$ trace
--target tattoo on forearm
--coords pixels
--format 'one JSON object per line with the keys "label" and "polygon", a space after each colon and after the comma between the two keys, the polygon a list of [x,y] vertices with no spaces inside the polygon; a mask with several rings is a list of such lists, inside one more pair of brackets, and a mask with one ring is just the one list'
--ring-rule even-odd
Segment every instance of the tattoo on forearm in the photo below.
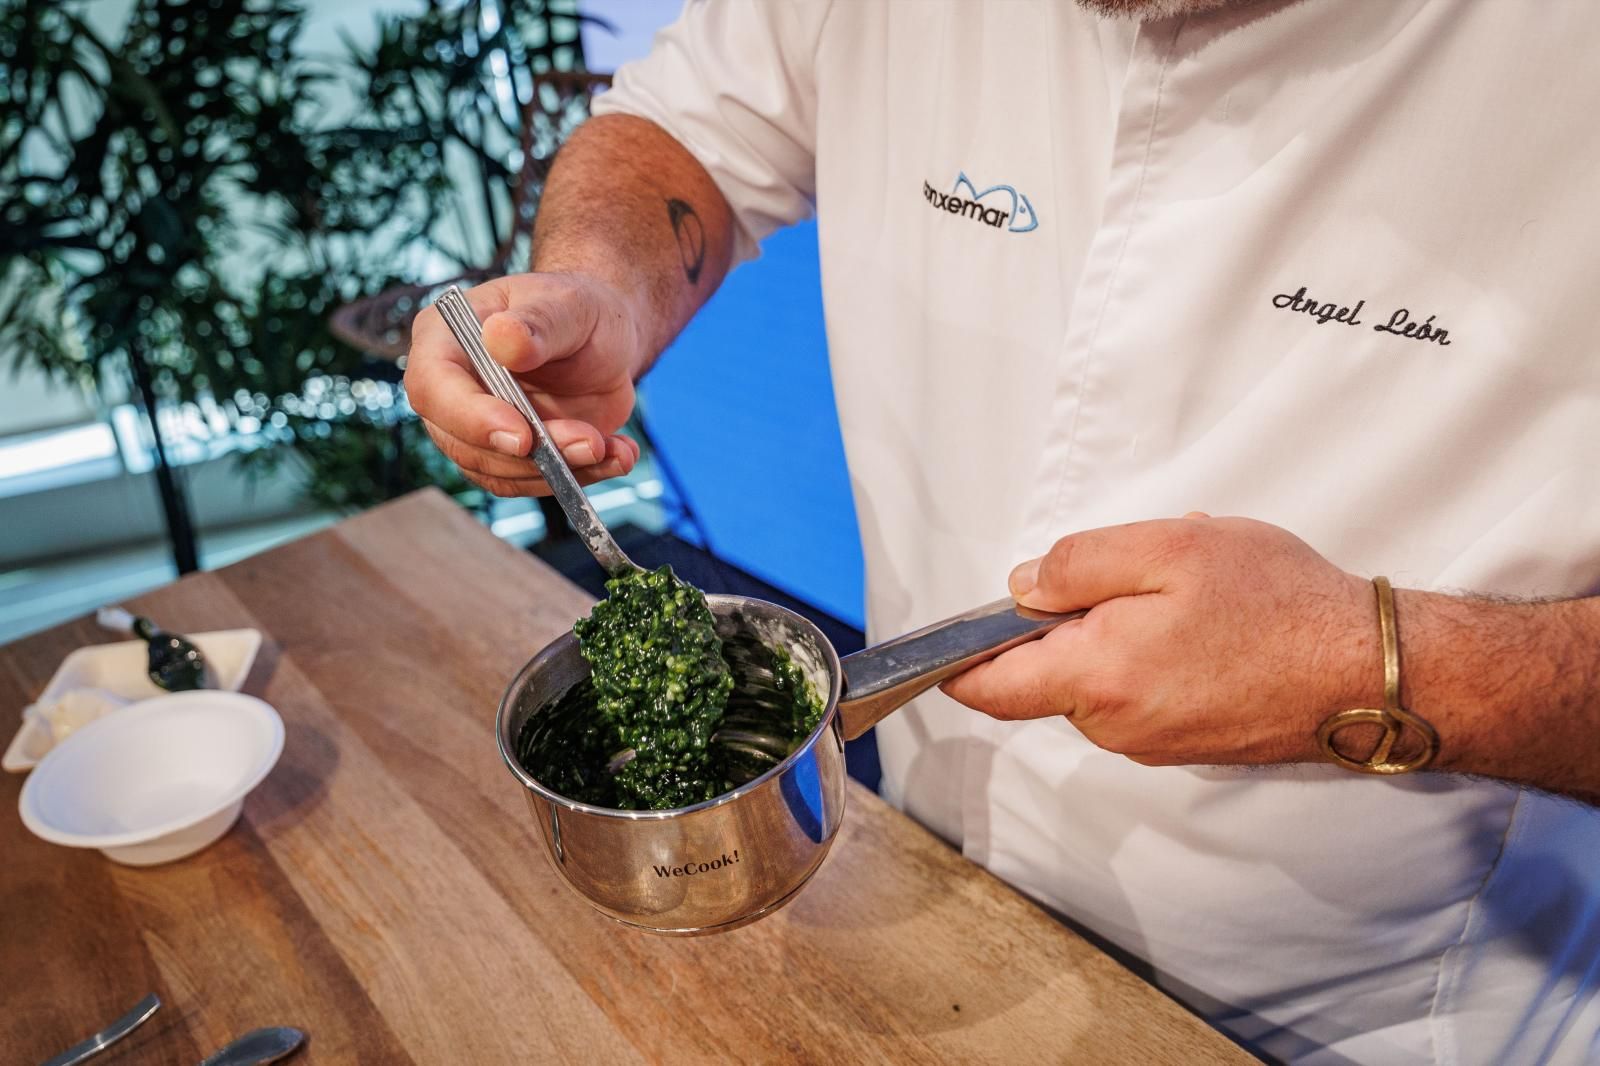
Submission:
{"label": "tattoo on forearm", "polygon": [[679,199],[667,198],[666,203],[671,223],[677,242],[681,260],[686,276],[691,285],[697,284],[705,262],[706,245],[703,225],[691,205]]}

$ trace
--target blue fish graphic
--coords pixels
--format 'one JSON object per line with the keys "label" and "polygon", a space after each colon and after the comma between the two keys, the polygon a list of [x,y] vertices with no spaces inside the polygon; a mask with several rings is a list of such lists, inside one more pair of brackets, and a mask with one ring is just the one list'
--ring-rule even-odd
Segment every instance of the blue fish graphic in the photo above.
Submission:
{"label": "blue fish graphic", "polygon": [[995,192],[1002,192],[1010,196],[1009,224],[1007,228],[1009,232],[1024,233],[1037,228],[1038,224],[1037,216],[1027,196],[1019,193],[1012,186],[1005,184],[998,184],[979,191],[969,177],[961,170],[952,188],[952,194],[957,194],[964,185],[969,193],[967,198],[976,202]]}

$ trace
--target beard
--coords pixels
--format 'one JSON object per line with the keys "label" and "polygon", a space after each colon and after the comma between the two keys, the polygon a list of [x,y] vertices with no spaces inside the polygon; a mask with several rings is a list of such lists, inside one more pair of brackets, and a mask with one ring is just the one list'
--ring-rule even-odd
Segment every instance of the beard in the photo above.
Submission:
{"label": "beard", "polygon": [[1212,11],[1236,3],[1241,0],[1076,0],[1081,7],[1097,16],[1130,19],[1145,21]]}

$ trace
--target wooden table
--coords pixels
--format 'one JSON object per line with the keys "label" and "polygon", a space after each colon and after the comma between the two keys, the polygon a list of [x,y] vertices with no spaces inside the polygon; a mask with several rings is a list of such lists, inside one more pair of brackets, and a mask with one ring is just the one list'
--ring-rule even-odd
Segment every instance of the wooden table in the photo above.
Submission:
{"label": "wooden table", "polygon": [[[31,837],[15,812],[22,777],[0,781],[0,1062],[37,1062],[85,1037],[153,990],[165,1004],[152,1020],[96,1063],[192,1063],[238,1034],[266,1024],[294,1024],[312,1035],[297,1063],[703,1062],[1248,1062],[1229,1042],[866,790],[852,784],[844,827],[822,871],[786,910],[742,930],[687,940],[628,931],[600,916],[558,882],[538,847],[521,793],[500,762],[492,729],[501,686],[525,659],[589,608],[584,594],[535,560],[501,543],[437,492],[423,492],[220,571],[190,576],[133,603],[186,631],[255,626],[267,639],[246,689],[276,706],[288,730],[284,754],[231,833],[200,855],[164,867],[132,868]],[[0,702],[6,731],[69,650],[111,636],[84,619],[0,648]]]}

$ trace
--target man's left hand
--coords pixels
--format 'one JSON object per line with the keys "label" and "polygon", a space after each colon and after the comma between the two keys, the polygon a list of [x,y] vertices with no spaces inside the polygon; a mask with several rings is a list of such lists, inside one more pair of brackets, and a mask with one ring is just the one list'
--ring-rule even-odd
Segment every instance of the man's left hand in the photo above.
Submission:
{"label": "man's left hand", "polygon": [[1143,522],[1082,532],[1059,540],[1044,557],[1018,566],[1010,577],[1011,592],[1023,606],[1049,611],[1090,610],[1086,616],[946,682],[941,688],[955,700],[1006,721],[1064,715],[1095,744],[1146,765],[1279,763],[1317,760],[1316,728],[1330,713],[1358,706],[1381,706],[1382,659],[1374,594],[1370,582],[1339,569],[1289,532],[1263,522],[1192,514],[1181,519]]}

